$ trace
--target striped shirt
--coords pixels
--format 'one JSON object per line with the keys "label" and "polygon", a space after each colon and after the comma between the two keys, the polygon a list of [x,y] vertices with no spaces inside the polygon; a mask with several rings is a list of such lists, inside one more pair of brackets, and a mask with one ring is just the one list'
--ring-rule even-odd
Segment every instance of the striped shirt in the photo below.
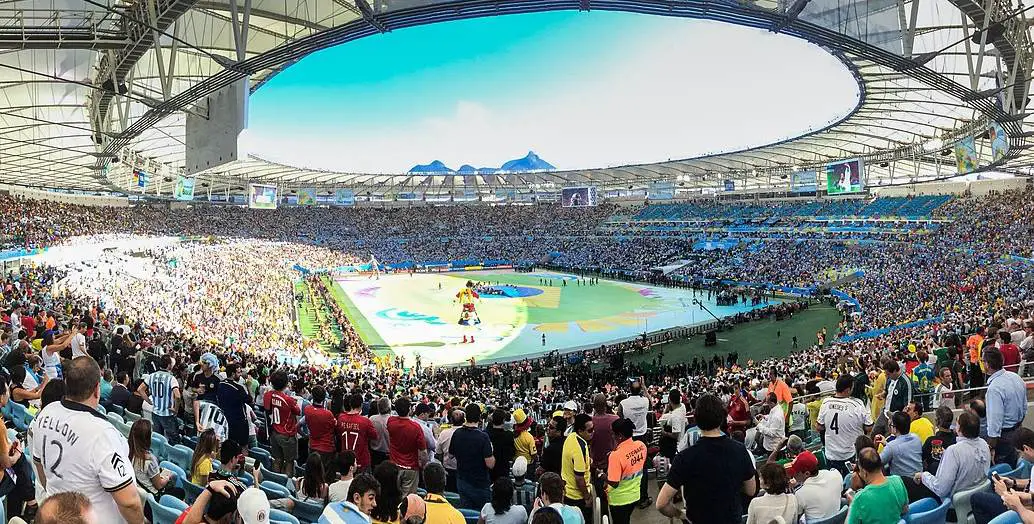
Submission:
{"label": "striped shirt", "polygon": [[179,388],[178,380],[171,373],[163,370],[148,375],[144,380],[150,393],[150,401],[153,406],[153,415],[162,416],[170,416],[174,415],[173,411],[174,397],[173,391]]}
{"label": "striped shirt", "polygon": [[221,441],[226,441],[228,434],[228,424],[221,409],[216,404],[203,400],[199,402],[199,414],[200,430],[203,431],[208,428],[212,428]]}
{"label": "striped shirt", "polygon": [[318,520],[318,524],[361,524],[370,523],[371,519],[360,511],[355,505],[350,502],[345,501],[328,504],[325,508]]}

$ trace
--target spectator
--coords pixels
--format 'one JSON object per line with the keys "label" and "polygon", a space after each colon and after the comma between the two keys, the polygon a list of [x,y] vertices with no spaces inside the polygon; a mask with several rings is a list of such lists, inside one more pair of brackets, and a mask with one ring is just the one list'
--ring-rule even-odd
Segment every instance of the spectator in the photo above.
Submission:
{"label": "spectator", "polygon": [[874,431],[879,434],[885,434],[885,429],[891,422],[891,415],[896,412],[904,410],[912,398],[913,387],[909,378],[902,371],[897,361],[890,359],[886,359],[882,367],[886,377],[886,386],[884,392],[885,403],[883,412],[876,422]]}
{"label": "spectator", "polygon": [[[2,471],[0,475],[0,493],[6,494],[7,515],[22,515],[31,521],[36,512],[37,506],[34,496],[34,489],[28,460],[21,450],[23,445],[17,440],[8,441],[8,431],[5,422],[0,418],[0,467]],[[0,408],[5,408],[9,400],[7,377],[0,372]],[[40,484],[45,487],[45,480],[41,480]],[[37,475],[42,473],[37,466]],[[104,438],[110,437],[104,434]]]}
{"label": "spectator", "polygon": [[170,445],[179,444],[179,430],[176,415],[179,411],[182,400],[178,381],[172,372],[175,365],[175,359],[167,354],[162,356],[160,370],[147,376],[141,386],[142,392],[149,400],[152,405],[152,419],[155,431],[166,437]]}
{"label": "spectator", "polygon": [[548,443],[545,447],[542,454],[542,462],[537,475],[541,475],[544,472],[551,472],[560,474],[561,468],[561,462],[564,444],[564,439],[563,435],[566,430],[566,422],[564,418],[560,416],[554,416],[547,425],[547,431]]}
{"label": "spectator", "polygon": [[762,486],[765,490],[765,494],[752,500],[749,505],[746,524],[767,524],[774,521],[778,522],[795,523],[799,514],[797,500],[792,493],[788,493],[789,487],[786,469],[781,465],[773,463],[765,463],[759,470]]}
{"label": "spectator", "polygon": [[[653,403],[652,399],[644,395],[643,388],[643,377],[632,383],[630,396],[619,403],[617,416],[631,420],[635,426],[635,433],[634,438],[648,445],[647,424],[647,415],[649,408]],[[652,501],[648,495],[647,487],[648,479],[648,470],[644,469],[644,474],[640,494],[639,506],[642,510],[649,506]]]}
{"label": "spectator", "polygon": [[761,442],[761,448],[765,454],[771,454],[785,437],[786,426],[784,412],[782,405],[777,400],[776,393],[768,393],[764,409],[769,411],[758,418],[757,431],[763,438]]}
{"label": "spectator", "polygon": [[177,522],[181,524],[205,524],[215,522],[235,522],[234,515],[238,516],[242,524],[269,524],[270,504],[265,494],[257,488],[247,488],[237,479],[233,478],[225,480],[214,480],[210,482],[184,514]]}
{"label": "spectator", "polygon": [[325,407],[327,396],[323,386],[317,385],[312,388],[312,402],[306,406],[303,411],[306,423],[310,431],[309,444],[310,451],[317,453],[323,465],[333,465],[335,449],[335,432],[338,424],[332,412]]}
{"label": "spectator", "polygon": [[[954,416],[951,408],[945,404],[936,409],[935,414],[935,418],[937,426],[937,432],[923,445],[923,453],[924,471],[932,473],[936,473],[945,449],[956,443],[956,434],[951,428]],[[974,414],[978,423],[978,435],[979,433],[979,418]]]}
{"label": "spectator", "polygon": [[817,419],[818,429],[823,438],[826,457],[830,466],[844,476],[848,473],[847,463],[855,458],[854,443],[858,436],[869,433],[873,426],[872,414],[862,401],[851,395],[855,380],[850,374],[843,374],[838,377],[835,386],[837,393],[822,400]]}
{"label": "spectator", "polygon": [[[383,462],[374,467],[373,474],[380,486],[380,490],[376,498],[376,502],[372,509],[371,514],[372,519],[375,524],[390,524],[398,521],[400,516],[398,510],[403,496],[400,489],[399,467],[391,462]],[[355,480],[349,492],[355,488]]]}
{"label": "spectator", "polygon": [[207,486],[210,474],[213,470],[213,463],[219,450],[219,441],[214,430],[210,429],[206,429],[199,437],[197,446],[194,449],[188,474],[190,477],[189,481],[198,486]]}
{"label": "spectator", "polygon": [[[132,465],[128,462],[128,442],[105,418],[95,411],[99,401],[100,368],[92,358],[81,357],[72,362],[65,372],[66,392],[65,401],[52,403],[38,414],[30,429],[33,433],[32,457],[40,457],[37,467],[37,479],[48,494],[70,491],[78,491],[89,497],[99,522],[141,524],[144,518],[141,504],[136,489]],[[12,457],[11,461],[15,466],[21,455],[15,444],[12,456],[0,444],[0,455]],[[28,471],[18,474],[28,480]],[[44,446],[50,447],[44,456]]]}
{"label": "spectator", "polygon": [[526,479],[528,464],[524,457],[518,456],[514,461],[511,471],[513,479],[514,493],[514,504],[523,505],[530,515],[537,493],[537,484]]}
{"label": "spectator", "polygon": [[667,405],[665,407],[665,411],[658,421],[661,426],[660,454],[671,460],[677,451],[679,440],[687,428],[687,418],[685,406],[682,401],[682,393],[676,388],[669,392]]}
{"label": "spectator", "polygon": [[479,524],[524,524],[528,522],[528,512],[522,505],[513,503],[514,490],[512,482],[506,477],[501,477],[492,485],[492,500],[483,507],[479,519]]}
{"label": "spectator", "polygon": [[921,443],[925,445],[929,438],[934,434],[935,430],[934,424],[924,417],[922,404],[918,399],[914,399],[906,406],[905,413],[908,414],[911,421],[909,431],[918,437]]}
{"label": "spectator", "polygon": [[865,487],[853,495],[848,496],[850,507],[848,515],[848,524],[896,524],[908,511],[908,496],[901,478],[897,476],[885,476],[880,455],[874,448],[866,448],[859,452],[855,475]]}
{"label": "spectator", "polygon": [[337,416],[337,430],[340,436],[340,449],[339,454],[350,453],[354,454],[356,472],[368,472],[372,463],[370,446],[378,441],[379,435],[371,420],[361,414],[362,408],[362,398],[357,392],[345,397],[343,407],[345,411]]}
{"label": "spectator", "polygon": [[[676,455],[665,483],[660,490],[656,504],[659,511],[667,517],[687,519],[696,524],[737,522],[743,514],[741,494],[752,497],[757,489],[753,462],[741,443],[735,441],[721,432],[720,428],[726,417],[725,405],[715,395],[705,394],[697,399],[695,410],[696,423],[701,432],[697,443]],[[679,490],[687,503],[684,512],[674,506],[673,501]]]}
{"label": "spectator", "polygon": [[565,483],[565,504],[580,508],[586,521],[591,521],[593,498],[590,485],[591,461],[589,446],[594,429],[591,416],[580,412],[574,419],[573,431],[566,437],[562,450],[561,469],[561,476]]}
{"label": "spectator", "polygon": [[427,519],[427,506],[423,500],[416,494],[410,494],[403,498],[399,508],[400,520],[400,524],[424,524]]}
{"label": "spectator", "polygon": [[1026,412],[1026,388],[1024,382],[1016,373],[1003,369],[1004,361],[1000,351],[994,347],[983,349],[983,361],[987,370],[987,388],[985,396],[987,427],[987,439],[992,451],[992,460],[994,464],[1005,463],[1015,468],[1017,460],[1017,453],[1012,441],[1014,435],[1023,422]]}
{"label": "spectator", "polygon": [[47,497],[40,506],[36,520],[36,524],[98,524],[98,520],[92,508],[91,502],[84,494],[77,492],[63,492]]}
{"label": "spectator", "polygon": [[577,508],[564,504],[564,481],[558,474],[551,472],[546,472],[539,478],[540,495],[536,500],[529,521],[533,523],[539,522],[537,515],[542,509],[551,508],[560,516],[563,524],[586,524],[583,513]]}
{"label": "spectator", "polygon": [[347,493],[347,500],[328,504],[319,518],[319,524],[351,524],[355,522],[372,522],[371,518],[380,494],[380,484],[370,473],[359,473],[353,480]]}
{"label": "spectator", "polygon": [[629,419],[617,419],[612,422],[611,433],[617,442],[617,447],[609,454],[606,478],[607,484],[607,497],[611,519],[614,524],[630,524],[631,515],[639,499],[640,487],[642,480],[642,472],[646,464],[647,448],[642,442],[633,439],[634,425]]}
{"label": "spectator", "polygon": [[[1000,481],[992,478],[995,493],[983,492],[974,494],[971,500],[974,519],[977,524],[986,524],[996,516],[1006,511],[1008,506],[1005,502],[1010,490],[1023,490],[1013,492],[1020,500],[1021,504],[1030,505],[1034,498],[1031,494],[1034,485],[1029,478],[1017,479],[1002,477]],[[1024,460],[1034,461],[1034,431],[1027,428],[1020,428],[1015,434],[1015,442]]]}
{"label": "spectator", "polygon": [[325,505],[328,498],[328,486],[325,481],[326,477],[322,461],[318,453],[314,452],[309,455],[306,463],[305,477],[296,479],[295,484],[297,487],[295,491],[297,496],[301,501],[321,506]]}
{"label": "spectator", "polygon": [[[302,413],[294,397],[285,393],[288,383],[287,373],[280,371],[273,374],[270,379],[274,390],[266,392],[263,401],[263,406],[267,413],[271,423],[269,426],[271,430],[270,440],[273,471],[292,476],[298,451],[297,432],[297,422],[296,417]],[[203,368],[207,370],[211,367],[207,365]]]}
{"label": "spectator", "polygon": [[534,437],[531,434],[530,429],[534,421],[531,417],[527,415],[524,409],[518,408],[513,411],[512,417],[514,422],[514,435],[515,457],[523,457],[528,465],[535,463],[538,456],[538,452]]}
{"label": "spectator", "polygon": [[427,489],[427,494],[424,499],[427,505],[427,513],[428,523],[459,524],[464,524],[465,520],[462,514],[447,501],[444,496],[446,477],[445,468],[439,463],[429,463],[424,469],[424,479]]}
{"label": "spectator", "polygon": [[883,435],[877,435],[876,444],[884,444],[884,448],[880,454],[882,462],[888,466],[890,474],[906,478],[910,477],[923,470],[922,459],[922,445],[918,437],[910,432],[911,419],[906,413],[899,411],[890,416],[894,432],[894,437],[884,443]]}
{"label": "spectator", "polygon": [[[133,467],[137,483],[146,491],[159,500],[164,493],[180,499],[185,496],[185,491],[175,485],[175,473],[161,468],[157,459],[150,451],[152,423],[144,418],[134,422],[128,437],[128,457]],[[147,518],[150,519],[150,508],[146,507],[145,511]]]}
{"label": "spectator", "polygon": [[386,397],[379,397],[375,404],[376,410],[376,414],[370,416],[370,420],[378,434],[378,439],[370,440],[371,448],[371,455],[372,465],[375,466],[381,462],[388,459],[390,444],[387,423],[391,417],[391,401]]}
{"label": "spectator", "polygon": [[493,483],[500,477],[508,475],[513,460],[516,454],[514,433],[503,426],[511,415],[504,409],[494,409],[491,415],[491,426],[487,431],[492,447],[495,464],[490,470],[490,478]]}
{"label": "spectator", "polygon": [[958,431],[960,438],[951,446],[944,449],[936,474],[925,472],[916,473],[913,479],[903,479],[910,501],[916,501],[929,496],[939,500],[952,497],[956,493],[973,488],[985,480],[990,464],[990,449],[985,441],[979,438],[979,421],[975,415],[965,412],[960,415],[958,423]]}
{"label": "spectator", "polygon": [[[227,431],[227,437],[245,447],[249,441],[249,429],[245,407],[253,402],[242,382],[243,378],[240,363],[232,362],[225,365],[226,380],[221,380],[216,386],[216,403],[226,421]],[[333,427],[333,421],[331,416],[331,427]],[[313,442],[310,437],[310,448]],[[313,423],[309,421],[311,430]]]}
{"label": "spectator", "polygon": [[395,400],[395,410],[397,415],[390,418],[387,422],[390,460],[400,468],[400,488],[403,495],[416,493],[421,465],[427,462],[427,444],[425,440],[423,428],[409,417],[412,406],[408,397],[402,396]]}
{"label": "spectator", "polygon": [[121,371],[116,376],[116,381],[109,396],[109,405],[127,406],[131,395],[129,388],[130,381],[128,373]]}
{"label": "spectator", "polygon": [[493,447],[488,435],[479,428],[482,414],[480,405],[469,403],[465,409],[465,423],[453,435],[451,439],[449,453],[456,457],[457,465],[457,486],[461,499],[461,506],[469,508],[480,508],[491,500],[491,485],[489,471],[496,466],[496,459],[493,454]]}
{"label": "spectator", "polygon": [[452,435],[464,424],[465,418],[464,410],[455,409],[450,412],[450,416],[451,426],[442,430],[437,439],[437,451],[440,457],[441,461],[447,472],[447,491],[456,492],[456,457],[449,452]]}
{"label": "spectator", "polygon": [[787,468],[786,472],[792,484],[798,486],[794,494],[797,501],[798,512],[804,516],[807,521],[811,521],[829,518],[840,510],[840,496],[843,489],[843,478],[837,469],[820,469],[817,457],[810,451],[806,450],[798,454]]}
{"label": "spectator", "polygon": [[328,489],[328,498],[331,503],[344,501],[348,501],[347,494],[350,486],[353,480],[356,468],[356,458],[354,453],[349,450],[344,450],[337,454],[338,466],[338,478],[335,482],[331,483]]}

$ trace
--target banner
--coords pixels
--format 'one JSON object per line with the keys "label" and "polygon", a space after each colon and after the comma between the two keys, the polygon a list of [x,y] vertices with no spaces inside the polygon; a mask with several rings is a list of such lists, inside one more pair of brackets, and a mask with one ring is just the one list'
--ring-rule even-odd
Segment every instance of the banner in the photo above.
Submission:
{"label": "banner", "polygon": [[675,182],[672,180],[659,180],[650,182],[647,191],[647,198],[650,200],[671,200],[675,198]]}
{"label": "banner", "polygon": [[864,182],[863,163],[861,159],[853,159],[846,161],[831,163],[826,166],[826,174],[827,194],[831,195],[857,193],[864,190]]}
{"label": "banner", "polygon": [[1008,136],[1002,126],[996,122],[992,122],[989,131],[991,141],[992,153],[992,157],[995,162],[1002,160],[1008,154],[1010,147]]}
{"label": "banner", "polygon": [[249,184],[249,207],[257,209],[276,209],[277,205],[277,186],[253,184]]}
{"label": "banner", "polygon": [[961,140],[954,145],[954,150],[958,174],[965,174],[973,171],[977,169],[979,165],[979,158],[976,148],[976,142],[974,137],[968,137]]}
{"label": "banner", "polygon": [[193,200],[194,195],[195,179],[182,176],[178,176],[173,192],[174,199],[188,201]]}
{"label": "banner", "polygon": [[587,187],[577,187],[563,188],[561,191],[561,202],[563,207],[589,207],[597,205],[597,188],[593,186]]}
{"label": "banner", "polygon": [[413,192],[403,192],[397,194],[397,200],[403,200],[407,201],[418,200],[421,198],[417,193]]}
{"label": "banner", "polygon": [[724,191],[729,192],[735,191],[735,180],[727,179],[725,180],[724,181]]}
{"label": "banner", "polygon": [[817,191],[817,181],[818,173],[815,171],[804,171],[791,174],[790,191],[793,193],[812,193]]}
{"label": "banner", "polygon": [[315,188],[298,188],[298,198],[297,202],[299,206],[315,206],[317,203],[317,193]]}
{"label": "banner", "polygon": [[142,188],[146,186],[148,179],[148,175],[145,171],[138,169],[134,169],[132,173],[132,185]]}
{"label": "banner", "polygon": [[334,204],[340,206],[355,206],[355,195],[353,191],[348,189],[339,189],[335,191],[334,198]]}

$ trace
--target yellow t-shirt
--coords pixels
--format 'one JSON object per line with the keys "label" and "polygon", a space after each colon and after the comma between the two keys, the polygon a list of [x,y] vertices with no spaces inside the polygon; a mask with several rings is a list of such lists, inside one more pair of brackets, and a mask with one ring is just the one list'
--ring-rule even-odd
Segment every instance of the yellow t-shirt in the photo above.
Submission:
{"label": "yellow t-shirt", "polygon": [[[872,398],[871,407],[873,420],[876,420],[882,412],[886,401],[885,394],[887,379],[885,371],[881,371],[873,382],[872,387],[873,396]],[[883,400],[876,397],[881,394],[885,395],[884,396]]]}
{"label": "yellow t-shirt", "polygon": [[565,497],[576,500],[582,500],[583,496],[577,482],[577,477],[583,477],[587,488],[591,491],[591,479],[589,475],[591,461],[588,443],[581,439],[576,433],[573,432],[566,437],[562,450],[561,476],[565,483]]}
{"label": "yellow t-shirt", "polygon": [[533,462],[533,457],[538,454],[534,438],[531,436],[529,431],[521,431],[514,439],[516,456],[520,456],[525,458],[529,464]]}
{"label": "yellow t-shirt", "polygon": [[808,429],[817,429],[817,419],[821,406],[821,398],[818,398],[808,403],[807,402],[806,407],[809,413],[809,424]]}
{"label": "yellow t-shirt", "polygon": [[921,417],[911,422],[910,428],[909,432],[918,436],[922,444],[925,444],[928,439],[935,433],[935,427],[929,420],[923,417]]}
{"label": "yellow t-shirt", "polygon": [[424,499],[427,507],[426,514],[426,522],[429,524],[433,523],[450,524],[465,524],[465,520],[461,512],[455,508],[442,496],[433,494],[427,494]]}
{"label": "yellow t-shirt", "polygon": [[205,477],[209,476],[212,471],[212,460],[205,456],[198,464],[194,472],[192,471],[191,482],[196,485],[201,486],[205,485],[202,481]]}

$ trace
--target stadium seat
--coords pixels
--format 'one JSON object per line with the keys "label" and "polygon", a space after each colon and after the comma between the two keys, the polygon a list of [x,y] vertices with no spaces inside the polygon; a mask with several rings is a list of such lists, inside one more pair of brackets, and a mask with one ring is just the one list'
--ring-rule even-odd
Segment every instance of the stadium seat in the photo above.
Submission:
{"label": "stadium seat", "polygon": [[184,471],[188,470],[190,467],[191,461],[193,454],[193,450],[186,446],[180,444],[178,445],[167,447],[167,459],[178,466]]}
{"label": "stadium seat", "polygon": [[98,404],[98,405],[96,408],[96,410],[102,414],[106,415],[107,413],[106,407],[105,409],[103,405]]}
{"label": "stadium seat", "polygon": [[166,469],[175,473],[176,477],[176,483],[175,485],[182,488],[184,483],[188,480],[184,470],[178,465],[167,460],[164,460],[159,465],[160,467]]}
{"label": "stadium seat", "polygon": [[1017,464],[1017,466],[1014,470],[1002,475],[1015,478],[1027,478],[1030,476],[1031,468],[1031,463],[1023,459],[1020,459]]}
{"label": "stadium seat", "polygon": [[926,512],[936,508],[938,504],[935,499],[927,497],[909,504],[908,514],[911,515]]}
{"label": "stadium seat", "polygon": [[839,511],[830,517],[813,521],[809,520],[806,524],[843,524],[845,521],[849,510],[849,506],[845,505],[839,509]]}
{"label": "stadium seat", "polygon": [[263,465],[266,469],[270,469],[272,466],[272,461],[271,456],[269,452],[261,448],[257,447],[254,447],[249,449],[249,456],[254,458]]}
{"label": "stadium seat", "polygon": [[459,510],[463,516],[467,524],[477,524],[480,517],[480,512],[471,509],[461,508]]}
{"label": "stadium seat", "polygon": [[290,498],[292,493],[284,486],[267,480],[265,480],[260,483],[259,488],[268,495],[266,496],[271,499]]}
{"label": "stadium seat", "polygon": [[1021,524],[1022,520],[1017,512],[1010,510],[997,516],[988,522],[990,524]]}
{"label": "stadium seat", "polygon": [[254,478],[251,474],[246,472],[242,472],[242,473],[236,477],[241,480],[248,488],[254,486]]}
{"label": "stadium seat", "polygon": [[[914,512],[910,507],[910,511],[907,517],[907,521],[912,524],[945,524],[948,511],[951,506],[951,500],[945,499],[941,504],[931,509],[918,513]],[[928,499],[932,501],[933,499]]]}
{"label": "stadium seat", "polygon": [[167,458],[167,452],[168,442],[167,438],[160,434],[152,432],[151,439],[151,443],[150,450],[161,460]]}
{"label": "stadium seat", "polygon": [[156,502],[153,495],[145,490],[145,489],[138,484],[136,486],[139,497],[141,501],[142,506],[141,507],[145,508],[153,506]]}
{"label": "stadium seat", "polygon": [[15,402],[8,402],[8,404],[11,408],[10,418],[18,431],[21,432],[27,431],[28,427],[27,419],[31,422],[32,418],[25,407]]}
{"label": "stadium seat", "polygon": [[294,516],[289,513],[283,511],[278,509],[271,508],[270,511],[269,517],[271,521],[280,522],[284,522],[290,524],[300,524],[299,520]]}
{"label": "stadium seat", "polygon": [[955,510],[958,524],[965,524],[973,522],[971,499],[974,493],[990,490],[992,486],[991,480],[986,480],[979,485],[969,490],[966,490],[955,493],[952,498],[952,505]]}
{"label": "stadium seat", "polygon": [[124,437],[128,438],[131,431],[131,426],[127,424],[123,423],[113,424],[116,428]]}
{"label": "stadium seat", "polygon": [[298,520],[303,523],[314,523],[318,522],[319,518],[323,511],[323,506],[294,499],[295,506],[291,513],[298,518]]}
{"label": "stadium seat", "polygon": [[427,493],[427,492],[425,489],[421,488],[417,488],[417,495],[421,497],[421,498],[426,497]]}
{"label": "stadium seat", "polygon": [[126,423],[130,425],[130,426],[138,420],[140,420],[141,416],[134,413],[130,411],[126,410],[123,414],[123,418],[125,419]]}
{"label": "stadium seat", "polygon": [[193,435],[189,435],[187,436],[183,436],[183,442],[192,448],[196,447],[198,444],[198,437]]}
{"label": "stadium seat", "polygon": [[160,498],[159,503],[165,506],[181,511],[187,509],[189,506],[183,501],[175,497],[165,494]]}
{"label": "stadium seat", "polygon": [[264,481],[270,481],[281,485],[282,486],[287,486],[288,478],[287,476],[273,471],[265,468],[264,466],[260,465],[260,472]]}
{"label": "stadium seat", "polygon": [[182,511],[156,503],[151,505],[152,517],[152,524],[175,524]]}
{"label": "stadium seat", "polygon": [[191,503],[198,497],[205,488],[197,485],[185,479],[182,485],[186,493],[186,502]]}
{"label": "stadium seat", "polygon": [[121,419],[124,412],[125,411],[123,407],[118,405],[111,405],[108,409],[109,412],[113,412],[119,415]]}
{"label": "stadium seat", "polygon": [[987,476],[988,479],[992,479],[993,473],[997,473],[1001,476],[1008,476],[1007,473],[1011,472],[1013,468],[1008,464],[994,464],[988,471]]}
{"label": "stadium seat", "polygon": [[119,424],[123,424],[124,422],[123,418],[119,415],[114,413],[107,413],[106,418],[117,428]]}
{"label": "stadium seat", "polygon": [[459,508],[460,506],[460,495],[457,493],[447,491],[443,493],[444,498],[454,507]]}

